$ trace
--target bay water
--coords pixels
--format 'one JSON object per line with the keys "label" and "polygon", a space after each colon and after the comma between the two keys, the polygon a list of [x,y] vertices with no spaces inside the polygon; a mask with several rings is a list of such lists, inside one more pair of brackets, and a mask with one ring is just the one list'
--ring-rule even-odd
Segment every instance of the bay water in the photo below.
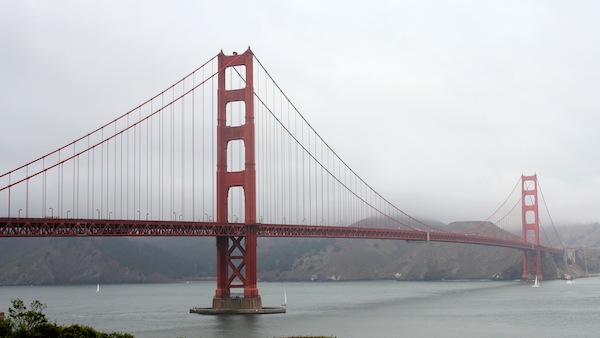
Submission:
{"label": "bay water", "polygon": [[212,281],[162,284],[131,284],[101,285],[98,293],[95,285],[41,286],[0,286],[0,311],[7,312],[11,299],[22,298],[27,304],[36,299],[47,304],[46,314],[50,321],[62,325],[78,324],[91,326],[105,332],[118,331],[127,332],[139,337],[282,337],[298,335],[321,335],[337,337],[594,337],[600,336],[600,278],[583,278],[568,284],[564,281],[544,281],[540,288],[532,288],[530,282],[512,281],[465,281],[409,282],[387,281],[258,283],[264,306],[280,306],[286,292],[288,301],[286,314],[209,316],[188,313],[191,307],[210,307],[216,284]]}

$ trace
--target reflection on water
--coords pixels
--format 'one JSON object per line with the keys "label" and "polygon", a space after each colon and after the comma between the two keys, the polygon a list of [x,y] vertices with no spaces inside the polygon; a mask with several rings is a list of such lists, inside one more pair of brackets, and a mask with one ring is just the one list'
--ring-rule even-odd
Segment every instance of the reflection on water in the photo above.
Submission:
{"label": "reflection on water", "polygon": [[235,315],[227,315],[223,316],[217,316],[214,318],[215,324],[215,332],[218,337],[226,337],[230,336],[241,337],[260,336],[261,332],[260,327],[260,316],[250,315],[243,315],[239,316]]}

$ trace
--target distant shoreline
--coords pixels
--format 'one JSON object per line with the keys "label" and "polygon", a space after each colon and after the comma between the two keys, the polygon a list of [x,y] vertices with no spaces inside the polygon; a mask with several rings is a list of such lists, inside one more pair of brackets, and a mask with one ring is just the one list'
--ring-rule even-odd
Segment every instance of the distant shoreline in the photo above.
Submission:
{"label": "distant shoreline", "polygon": [[[267,280],[259,281],[259,283],[328,283],[340,283],[363,282],[389,281],[408,282],[486,282],[511,282],[528,281],[523,279],[506,280],[492,279],[431,279],[425,280],[393,279],[378,279],[374,278],[372,279],[361,279],[331,280],[323,279],[325,280]],[[147,282],[138,282],[94,283],[48,284],[0,284],[1,287],[44,286],[94,286],[98,284],[103,285],[134,285],[169,284],[190,284],[204,282],[212,282],[216,281],[216,277],[204,277],[206,278],[182,281]],[[573,279],[594,278],[600,277],[600,273],[596,273],[585,276],[574,276]],[[546,281],[559,280],[566,280],[563,278],[545,278]]]}

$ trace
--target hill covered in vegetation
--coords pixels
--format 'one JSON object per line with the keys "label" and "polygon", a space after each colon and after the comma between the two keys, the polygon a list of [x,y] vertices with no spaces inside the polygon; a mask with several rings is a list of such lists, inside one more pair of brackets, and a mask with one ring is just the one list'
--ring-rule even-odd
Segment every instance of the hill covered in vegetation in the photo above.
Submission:
{"label": "hill covered in vegetation", "polygon": [[[472,279],[519,279],[522,271],[522,253],[518,250],[486,246],[445,243],[358,239],[258,238],[258,274],[260,279],[275,281],[397,279],[410,280]],[[0,281],[1,285],[166,282],[212,278],[216,275],[215,238],[167,238],[163,237],[145,238],[87,238],[0,238]],[[558,228],[565,247],[577,248],[567,261],[544,254],[543,267],[545,278],[561,278],[566,274],[577,276],[585,275],[585,265],[590,273],[600,273],[600,251],[592,249],[600,245],[600,224]],[[449,230],[458,230],[477,225],[486,227],[486,231],[503,232],[498,228],[477,222],[456,222],[447,226]]]}

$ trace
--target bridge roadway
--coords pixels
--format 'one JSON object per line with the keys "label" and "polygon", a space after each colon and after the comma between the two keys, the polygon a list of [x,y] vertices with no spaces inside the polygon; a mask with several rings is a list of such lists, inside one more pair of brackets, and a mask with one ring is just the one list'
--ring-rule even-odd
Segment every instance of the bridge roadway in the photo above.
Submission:
{"label": "bridge roadway", "polygon": [[[223,236],[244,236],[248,227],[242,223],[230,223],[222,224],[210,222],[158,221],[134,220],[78,219],[44,218],[0,218],[0,237],[39,237],[126,236],[134,237],[141,236],[164,236],[168,237],[185,236],[202,236],[206,237]],[[433,232],[414,230],[351,227],[343,226],[325,226],[266,224],[256,224],[258,237],[293,237],[338,238],[389,239],[393,240],[447,242],[495,246],[526,250],[538,250],[537,246],[529,242],[523,242],[520,238],[510,239],[504,239],[453,232]],[[555,254],[563,254],[563,249],[540,245],[539,250]]]}

